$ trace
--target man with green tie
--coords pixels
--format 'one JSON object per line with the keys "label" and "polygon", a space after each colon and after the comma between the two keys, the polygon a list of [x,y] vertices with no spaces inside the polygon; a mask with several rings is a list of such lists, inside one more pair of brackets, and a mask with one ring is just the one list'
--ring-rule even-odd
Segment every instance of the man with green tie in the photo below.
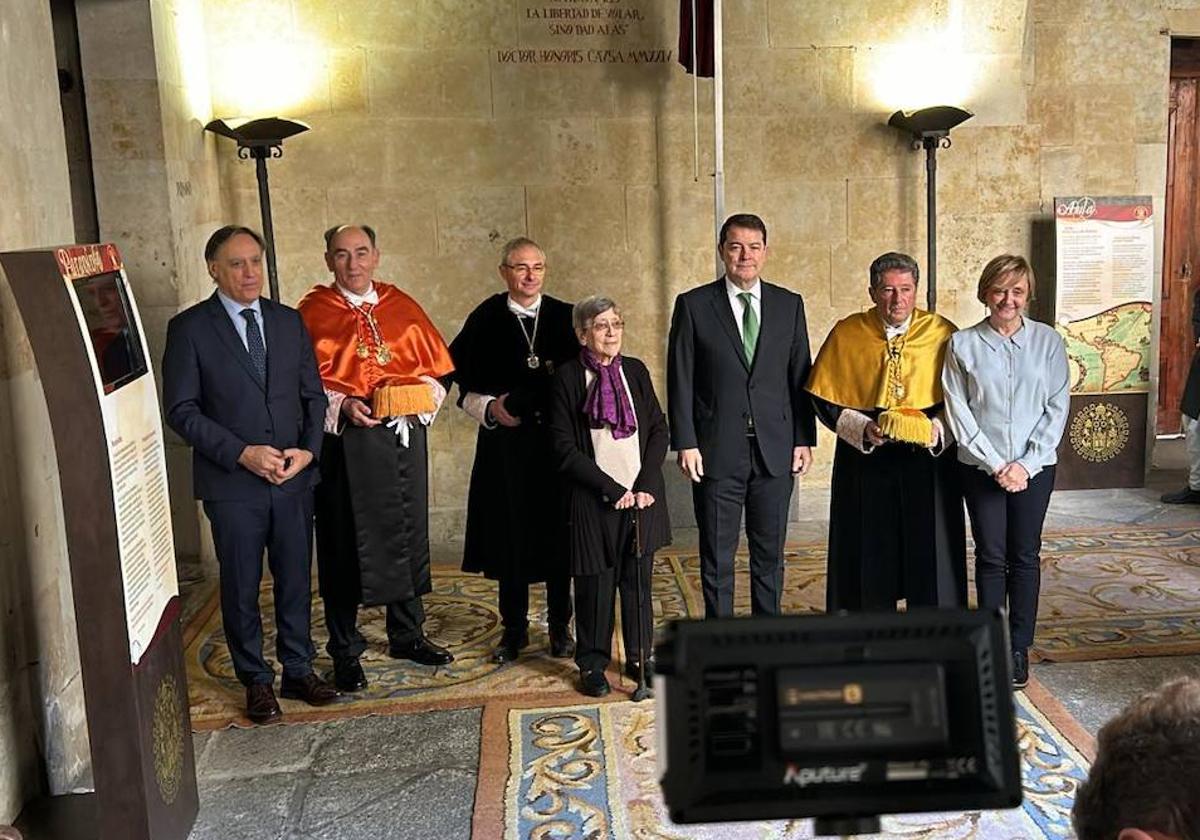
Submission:
{"label": "man with green tie", "polygon": [[669,337],[668,388],[672,447],[677,451],[679,468],[692,483],[694,508],[699,532],[702,586],[707,618],[733,615],[734,565],[743,510],[750,553],[751,610],[754,615],[774,615],[780,612],[787,516],[795,477],[807,472],[816,435],[813,408],[803,389],[811,364],[803,300],[798,294],[760,279],[767,255],[767,229],[761,217],[737,213],[723,222],[717,250],[725,268],[725,277],[677,296]]}

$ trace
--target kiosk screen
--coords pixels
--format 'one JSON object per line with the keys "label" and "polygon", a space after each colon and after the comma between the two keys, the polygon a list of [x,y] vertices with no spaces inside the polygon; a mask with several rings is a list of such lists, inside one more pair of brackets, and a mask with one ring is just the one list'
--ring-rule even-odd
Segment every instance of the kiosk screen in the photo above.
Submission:
{"label": "kiosk screen", "polygon": [[133,319],[125,285],[117,271],[75,280],[73,286],[83,314],[92,344],[105,394],[110,393],[148,372],[136,323]]}

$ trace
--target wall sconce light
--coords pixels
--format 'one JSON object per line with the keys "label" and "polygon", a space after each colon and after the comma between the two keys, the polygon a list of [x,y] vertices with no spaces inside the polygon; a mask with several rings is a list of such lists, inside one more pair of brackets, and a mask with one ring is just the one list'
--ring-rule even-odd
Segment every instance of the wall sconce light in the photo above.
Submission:
{"label": "wall sconce light", "polygon": [[974,116],[971,112],[954,106],[933,106],[914,111],[896,111],[890,118],[887,124],[911,135],[913,149],[925,148],[926,154],[927,188],[927,255],[926,266],[928,311],[936,311],[936,152],[939,147],[950,148],[949,131]]}
{"label": "wall sconce light", "polygon": [[264,238],[267,246],[266,250],[270,296],[273,301],[279,302],[279,291],[266,161],[268,157],[275,158],[282,157],[282,144],[285,139],[308,130],[309,126],[302,122],[276,117],[251,119],[214,119],[205,126],[205,130],[235,140],[238,145],[238,158],[243,159],[254,159],[255,163]]}

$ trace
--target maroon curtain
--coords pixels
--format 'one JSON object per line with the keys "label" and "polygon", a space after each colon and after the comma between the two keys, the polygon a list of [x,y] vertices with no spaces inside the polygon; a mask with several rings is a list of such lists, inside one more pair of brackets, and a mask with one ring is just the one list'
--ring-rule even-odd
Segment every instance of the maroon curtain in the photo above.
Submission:
{"label": "maroon curtain", "polygon": [[[690,73],[695,72],[697,76],[712,78],[714,73],[713,38],[713,0],[680,0],[680,20],[678,54],[679,63]],[[696,68],[692,67],[693,35],[693,3],[695,4],[697,41],[696,46]]]}

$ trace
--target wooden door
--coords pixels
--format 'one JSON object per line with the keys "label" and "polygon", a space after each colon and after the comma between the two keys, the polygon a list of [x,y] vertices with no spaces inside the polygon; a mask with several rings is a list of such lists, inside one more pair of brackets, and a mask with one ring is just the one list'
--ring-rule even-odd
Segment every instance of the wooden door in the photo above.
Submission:
{"label": "wooden door", "polygon": [[1200,41],[1176,38],[1172,43],[1172,52],[1168,130],[1168,153],[1163,261],[1158,406],[1155,431],[1159,434],[1174,434],[1180,431],[1180,401],[1191,360],[1194,343],[1191,322],[1192,297],[1200,282],[1200,180]]}

